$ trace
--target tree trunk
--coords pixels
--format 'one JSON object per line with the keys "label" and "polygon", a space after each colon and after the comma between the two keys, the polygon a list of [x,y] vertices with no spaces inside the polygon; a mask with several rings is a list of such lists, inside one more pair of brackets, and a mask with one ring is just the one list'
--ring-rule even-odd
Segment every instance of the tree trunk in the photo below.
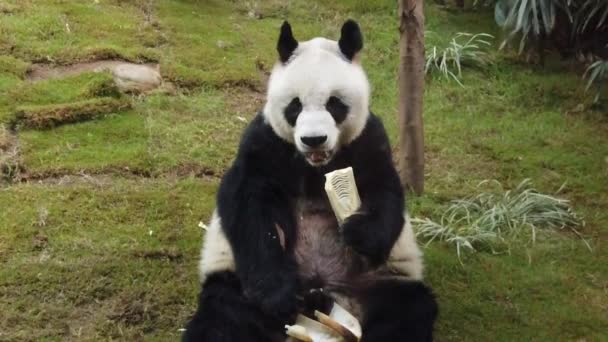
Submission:
{"label": "tree trunk", "polygon": [[423,109],[425,55],[424,50],[424,27],[423,0],[399,0],[400,32],[400,44],[399,87],[399,107],[400,143],[399,166],[401,181],[406,191],[413,191],[419,195],[423,192],[424,184],[424,142],[422,113]]}

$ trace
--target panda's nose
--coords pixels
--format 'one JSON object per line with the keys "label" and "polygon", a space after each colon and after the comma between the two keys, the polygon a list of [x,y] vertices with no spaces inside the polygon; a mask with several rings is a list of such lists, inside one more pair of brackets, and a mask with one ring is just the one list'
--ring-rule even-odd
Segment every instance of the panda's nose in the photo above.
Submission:
{"label": "panda's nose", "polygon": [[324,143],[327,139],[327,135],[324,135],[320,136],[311,136],[301,137],[301,142],[310,147],[317,147]]}

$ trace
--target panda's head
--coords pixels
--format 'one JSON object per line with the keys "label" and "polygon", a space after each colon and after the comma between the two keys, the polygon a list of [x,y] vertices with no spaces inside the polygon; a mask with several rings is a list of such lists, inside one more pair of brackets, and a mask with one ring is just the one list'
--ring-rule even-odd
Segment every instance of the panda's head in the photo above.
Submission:
{"label": "panda's head", "polygon": [[357,23],[351,20],[343,24],[339,41],[317,38],[299,43],[294,37],[290,26],[286,21],[282,26],[277,46],[279,60],[273,69],[269,80],[267,98],[263,113],[277,135],[288,142],[293,143],[311,165],[318,166],[327,164],[341,147],[348,144],[361,134],[369,115],[369,84],[364,71],[359,62],[358,54],[363,46],[362,34]]}

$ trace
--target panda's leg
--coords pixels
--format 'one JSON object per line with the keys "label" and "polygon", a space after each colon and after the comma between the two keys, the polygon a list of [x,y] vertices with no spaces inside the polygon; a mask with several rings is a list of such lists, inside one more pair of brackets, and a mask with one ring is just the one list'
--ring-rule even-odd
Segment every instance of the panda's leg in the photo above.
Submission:
{"label": "panda's leg", "polygon": [[284,329],[281,323],[262,313],[259,309],[247,302],[243,295],[240,282],[234,273],[229,271],[212,273],[205,280],[199,298],[198,309],[187,326],[181,341],[212,342],[258,342],[281,341],[285,340]]}
{"label": "panda's leg", "polygon": [[362,328],[363,332],[362,342],[390,341],[432,341],[433,326],[438,312],[437,304],[431,289],[419,281],[389,280],[382,280],[367,288],[360,298],[363,312]]}

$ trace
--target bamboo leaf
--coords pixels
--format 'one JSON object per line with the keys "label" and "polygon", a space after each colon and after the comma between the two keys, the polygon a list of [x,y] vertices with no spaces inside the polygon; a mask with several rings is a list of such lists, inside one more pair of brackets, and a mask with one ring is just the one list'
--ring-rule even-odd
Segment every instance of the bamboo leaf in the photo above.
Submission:
{"label": "bamboo leaf", "polygon": [[532,15],[532,22],[534,30],[536,34],[536,35],[540,35],[540,27],[538,19],[538,11],[537,4],[536,0],[531,0],[531,5],[533,17]]}
{"label": "bamboo leaf", "polygon": [[551,15],[552,15],[553,9],[552,11],[553,5],[554,7],[553,2],[550,2],[541,12],[544,30],[545,33],[551,32],[553,27],[553,19]]}
{"label": "bamboo leaf", "polygon": [[[526,13],[528,13],[529,4],[529,0],[520,0],[518,16],[517,22],[515,27],[514,30],[519,32],[524,26],[524,18],[528,19]],[[527,19],[525,23],[527,24]]]}
{"label": "bamboo leaf", "polygon": [[600,28],[604,23],[608,17],[608,3],[606,4],[605,5],[605,9],[596,27],[596,28]]}

